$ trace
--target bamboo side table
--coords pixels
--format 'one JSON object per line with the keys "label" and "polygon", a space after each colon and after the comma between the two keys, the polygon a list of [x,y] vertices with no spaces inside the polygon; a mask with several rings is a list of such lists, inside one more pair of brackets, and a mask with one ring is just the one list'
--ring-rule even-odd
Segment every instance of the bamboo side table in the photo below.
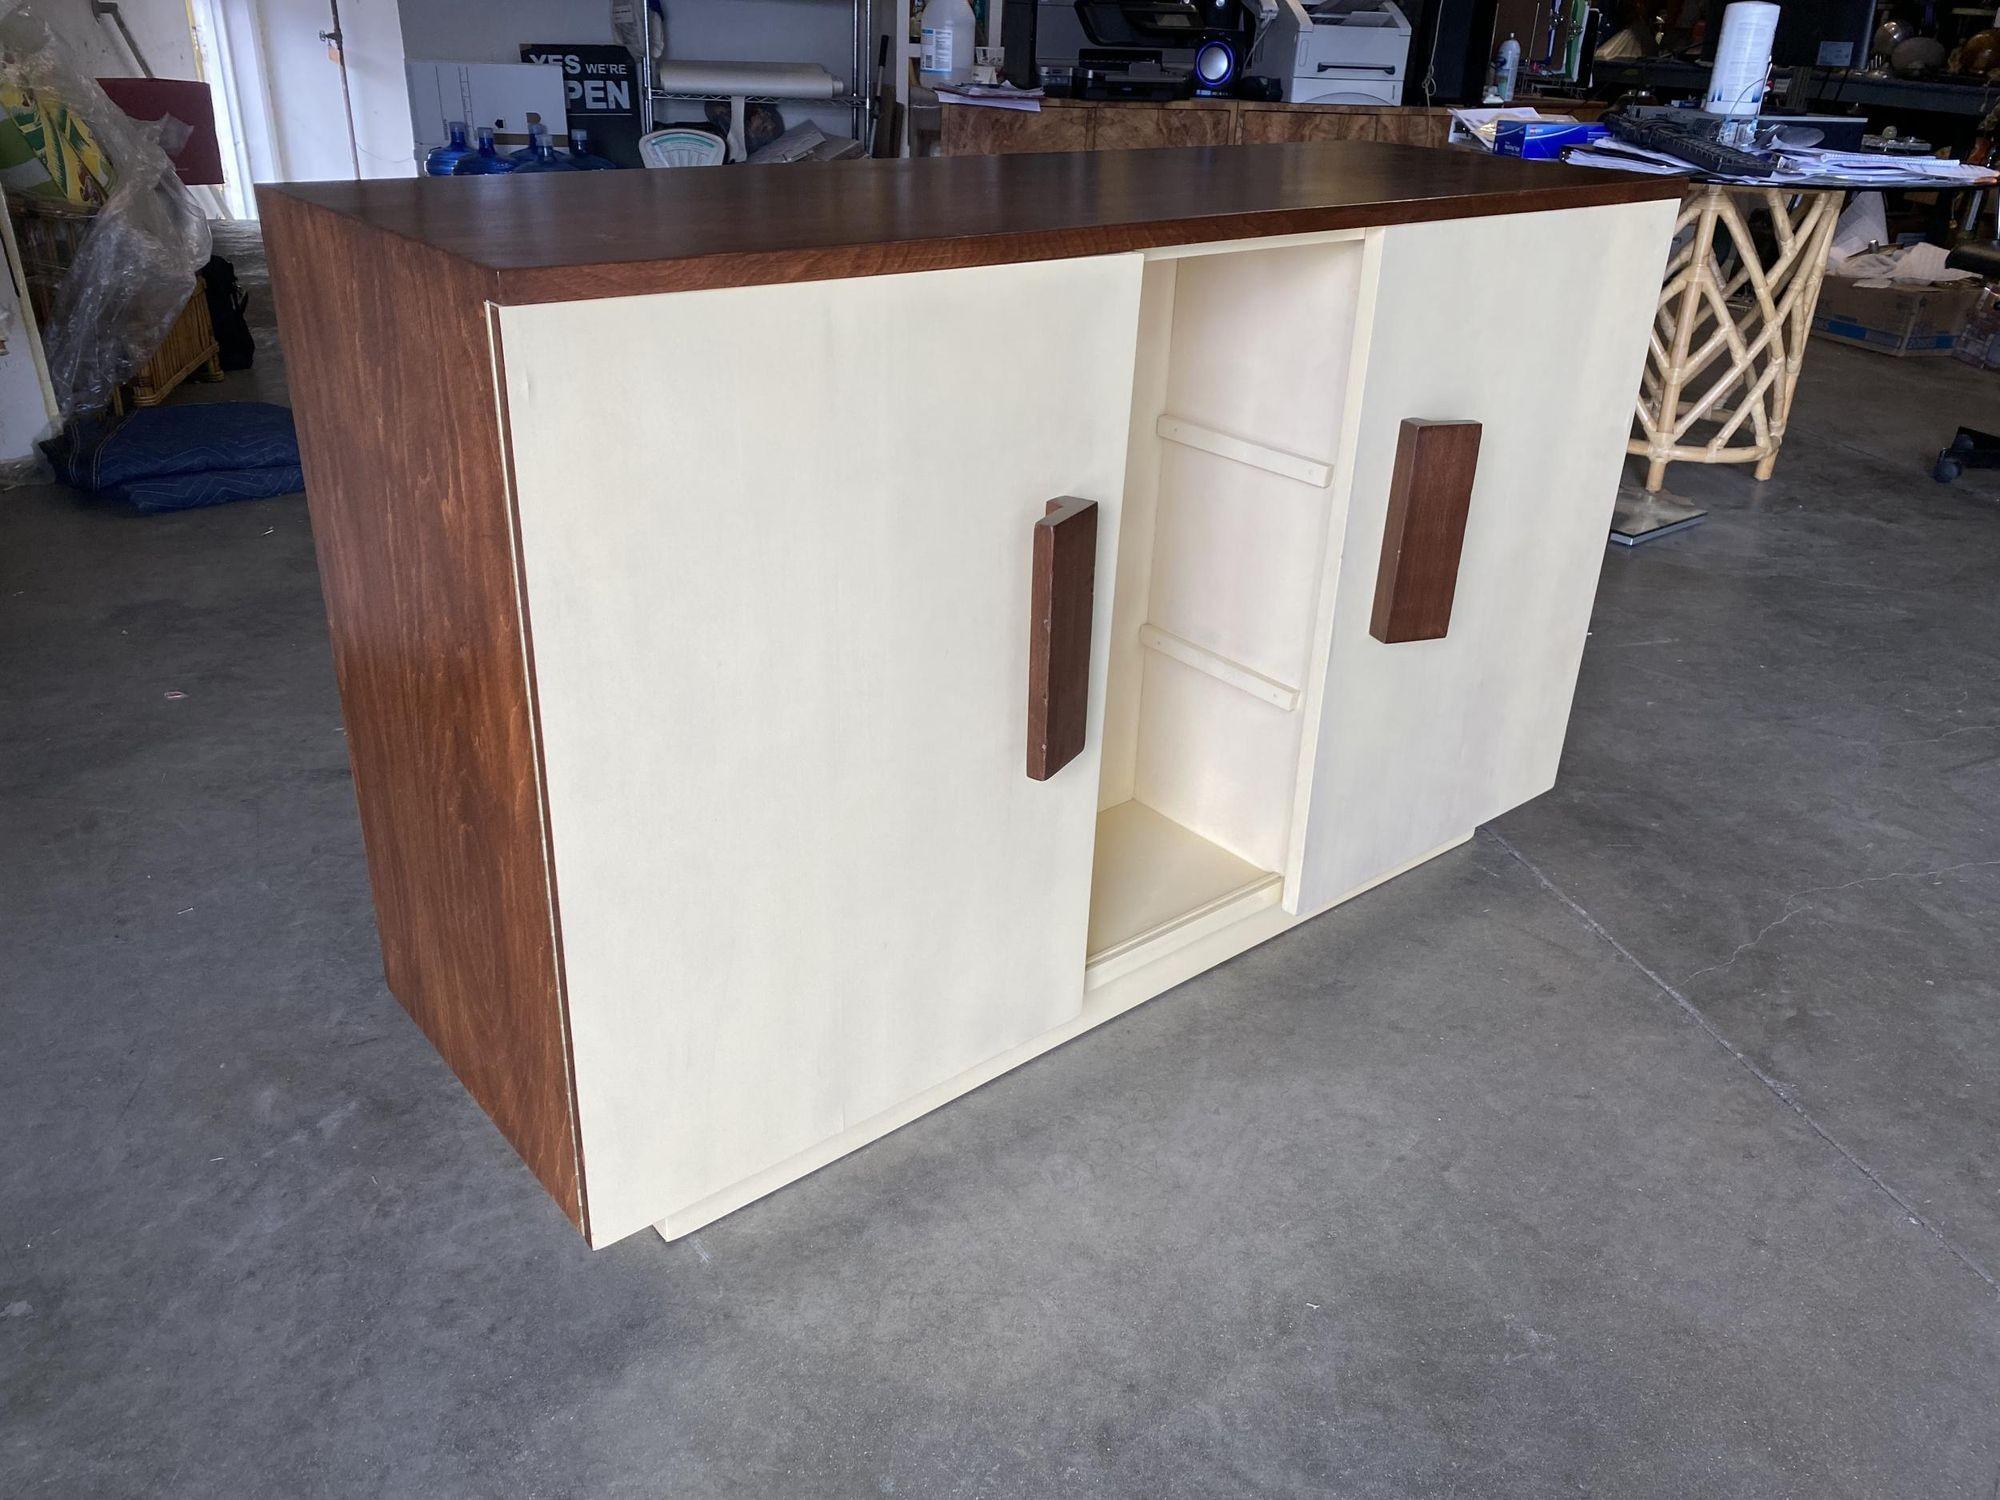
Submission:
{"label": "bamboo side table", "polygon": [[[1661,293],[1636,415],[1641,434],[1630,441],[1629,452],[1649,459],[1645,487],[1649,496],[1661,489],[1668,463],[1753,463],[1757,480],[1770,478],[1782,441],[1844,191],[1697,183],[1684,197]],[[1769,216],[1772,250],[1768,262],[1749,223],[1759,207]],[[1700,441],[1695,428],[1714,429]]]}

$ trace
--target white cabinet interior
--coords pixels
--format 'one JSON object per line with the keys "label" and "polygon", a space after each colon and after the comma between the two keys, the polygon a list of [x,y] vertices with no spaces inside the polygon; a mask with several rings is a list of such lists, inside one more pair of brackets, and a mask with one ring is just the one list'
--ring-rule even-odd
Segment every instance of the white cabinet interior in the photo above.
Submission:
{"label": "white cabinet interior", "polygon": [[1151,260],[1143,285],[1111,652],[1090,947],[1090,981],[1101,984],[1216,923],[1277,902],[1298,800],[1304,723],[1332,529],[1346,499],[1332,487],[1343,436],[1363,260],[1363,235],[1339,234],[1273,248],[1245,247]]}

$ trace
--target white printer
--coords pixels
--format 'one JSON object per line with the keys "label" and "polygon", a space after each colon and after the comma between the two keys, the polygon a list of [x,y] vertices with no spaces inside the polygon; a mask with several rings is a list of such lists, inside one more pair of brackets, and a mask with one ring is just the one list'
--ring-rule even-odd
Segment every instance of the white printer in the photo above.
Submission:
{"label": "white printer", "polygon": [[1253,72],[1282,79],[1287,102],[1341,104],[1402,104],[1412,27],[1395,0],[1323,0],[1309,5],[1299,0],[1268,0],[1260,7],[1253,2],[1252,9],[1262,11]]}

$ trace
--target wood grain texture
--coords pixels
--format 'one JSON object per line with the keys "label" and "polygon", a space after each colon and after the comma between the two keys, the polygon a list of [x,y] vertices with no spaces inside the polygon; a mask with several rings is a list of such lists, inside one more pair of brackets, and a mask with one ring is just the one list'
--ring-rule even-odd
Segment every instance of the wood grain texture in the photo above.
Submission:
{"label": "wood grain texture", "polygon": [[1350,140],[1442,147],[1447,144],[1451,120],[1450,110],[1417,106],[1296,104],[1274,102],[1200,99],[1154,102],[1092,101],[1045,99],[1040,113],[1017,116],[1028,124],[1004,123],[991,118],[1008,113],[975,106],[944,105],[940,143],[946,156],[1033,150],[1139,149],[1202,144],[1258,144]]}
{"label": "wood grain texture", "polygon": [[965,108],[947,107],[942,114],[942,147],[950,155],[994,155],[1018,153],[1080,151],[1091,149],[1093,120],[1087,111],[1052,110],[1033,112],[977,107]]}
{"label": "wood grain texture", "polygon": [[261,190],[260,202],[306,477],[309,503],[388,986],[577,1227],[587,1228],[536,743],[535,717],[487,311],[493,276],[409,239],[392,238],[288,194]]}
{"label": "wood grain texture", "polygon": [[1239,117],[1238,138],[1244,145],[1328,142],[1375,142],[1379,136],[1377,111],[1365,109],[1320,108],[1308,113],[1297,110],[1245,107]]}
{"label": "wood grain texture", "polygon": [[1234,131],[1233,113],[1225,109],[1181,109],[1126,107],[1074,112],[1087,114],[1092,118],[1091,145],[1094,150],[1147,149],[1230,144]]}
{"label": "wood grain texture", "polygon": [[525,178],[418,178],[290,185],[262,190],[265,196],[313,203],[492,272],[491,295],[503,305],[862,276],[1109,254],[1144,248],[1676,198],[1685,181],[1416,147],[1339,142],[845,162],[768,171],[551,173]]}
{"label": "wood grain texture", "polygon": [[1481,438],[1479,422],[1406,419],[1401,424],[1390,488],[1370,630],[1375,639],[1388,644],[1441,639],[1448,634]]}
{"label": "wood grain texture", "polygon": [[1451,122],[1451,111],[1439,109],[1391,109],[1377,113],[1375,139],[1382,142],[1443,149],[1447,144]]}
{"label": "wood grain texture", "polygon": [[1047,502],[1047,514],[1034,526],[1028,690],[1027,776],[1046,782],[1084,750],[1087,729],[1098,522],[1097,503],[1067,497]]}

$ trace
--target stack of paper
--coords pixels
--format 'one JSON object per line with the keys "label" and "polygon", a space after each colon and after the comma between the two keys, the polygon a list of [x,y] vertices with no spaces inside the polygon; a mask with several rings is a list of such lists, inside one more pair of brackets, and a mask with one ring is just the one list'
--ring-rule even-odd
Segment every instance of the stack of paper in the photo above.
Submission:
{"label": "stack of paper", "polygon": [[1946,184],[1977,184],[1994,180],[1993,168],[1970,165],[1959,161],[1918,155],[1888,155],[1877,153],[1815,150],[1782,149],[1782,154],[1788,163],[1795,161],[1825,176],[1836,176],[1856,180],[1892,179],[1899,181],[1914,178]]}
{"label": "stack of paper", "polygon": [[[1777,152],[1774,172],[1767,176],[1710,174],[1713,180],[1776,187],[1810,186],[1817,183],[1860,186],[1903,187],[1978,185],[1996,181],[1995,170],[1939,158],[1782,147]],[[1607,138],[1565,154],[1564,160],[1571,164],[1664,175],[1701,170],[1670,154],[1615,138]]]}
{"label": "stack of paper", "polygon": [[971,83],[936,89],[940,103],[989,107],[1038,113],[1044,92],[1040,87],[1024,91],[1004,82],[992,85]]}

